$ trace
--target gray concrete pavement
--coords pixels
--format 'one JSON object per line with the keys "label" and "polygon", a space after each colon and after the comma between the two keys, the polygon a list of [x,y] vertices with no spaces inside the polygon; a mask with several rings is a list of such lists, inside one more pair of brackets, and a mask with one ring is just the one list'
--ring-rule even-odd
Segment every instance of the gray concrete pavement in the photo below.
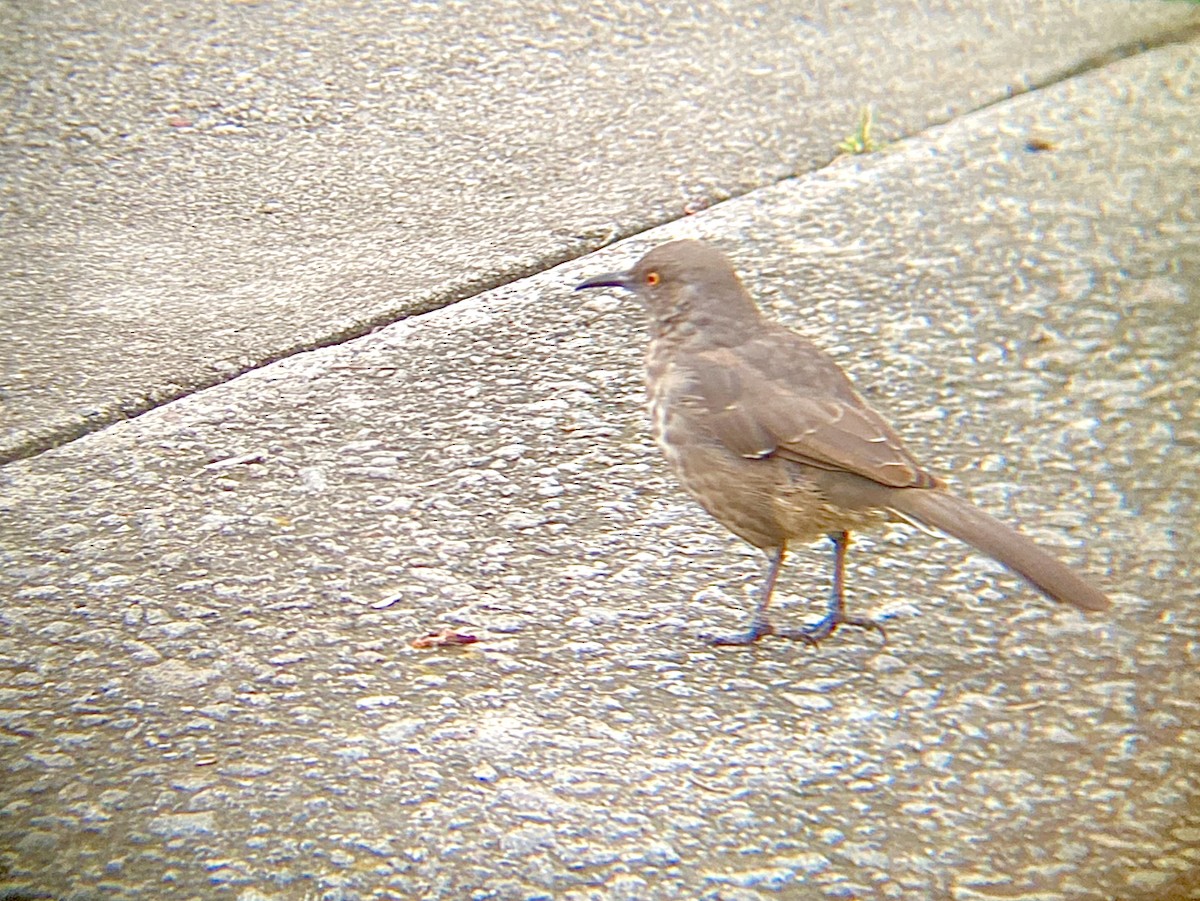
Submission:
{"label": "gray concrete pavement", "polygon": [[0,460],[28,455],[301,349],[329,343],[513,280],[684,212],[826,164],[866,103],[876,106],[882,138],[909,135],[1072,70],[1200,26],[1195,4],[1097,0],[1000,4],[899,0],[885,4],[605,4],[592,10],[523,2],[430,5],[222,3],[199,5],[97,2],[0,5],[0,83],[3,87],[4,236],[0,249]]}
{"label": "gray concrete pavement", "polygon": [[[748,194],[604,251],[335,346],[298,355],[1,470],[0,882],[9,897],[315,899],[1200,898],[1200,717],[1196,311],[1200,298],[1200,78],[1196,43],[1155,49],[938,127],[890,149]],[[816,651],[772,641],[752,650],[706,648],[696,635],[741,623],[762,564],[680,494],[647,441],[639,387],[643,318],[628,300],[570,294],[580,276],[626,264],[654,243],[697,234],[721,244],[773,313],[822,338],[927,463],[992,512],[1019,523],[1105,585],[1118,604],[1108,618],[1055,608],[966,548],[899,528],[861,539],[852,556],[852,609],[887,620],[891,641],[841,634]],[[783,617],[803,618],[828,577],[824,553],[799,554],[781,587]],[[418,652],[408,640],[440,626],[480,636],[470,648]]]}

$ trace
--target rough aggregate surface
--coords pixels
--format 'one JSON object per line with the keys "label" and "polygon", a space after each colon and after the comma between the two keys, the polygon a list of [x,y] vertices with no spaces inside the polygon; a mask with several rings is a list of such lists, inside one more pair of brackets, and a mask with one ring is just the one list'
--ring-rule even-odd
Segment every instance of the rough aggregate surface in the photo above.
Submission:
{"label": "rough aggregate surface", "polygon": [[[1200,308],[1200,78],[1194,43],[1159,48],[933,129],[888,150],[753,192],[633,240],[341,344],[290,357],[0,471],[0,890],[12,897],[297,899],[764,899],[768,898],[1151,899],[1200,898],[1200,648],[1196,309]],[[770,640],[751,650],[708,648],[699,637],[743,622],[763,564],[680,493],[646,436],[640,373],[644,320],[630,301],[569,291],[582,276],[627,265],[651,245],[688,234],[722,245],[769,311],[820,339],[928,463],[985,508],[1024,527],[1107,587],[1117,604],[1107,617],[1056,608],[967,548],[898,527],[860,537],[851,554],[851,607],[886,622],[889,642],[848,631],[814,650]],[[798,551],[780,586],[781,617],[811,616],[829,577],[825,551]],[[416,650],[410,640],[443,627],[480,638],[468,647]]]}

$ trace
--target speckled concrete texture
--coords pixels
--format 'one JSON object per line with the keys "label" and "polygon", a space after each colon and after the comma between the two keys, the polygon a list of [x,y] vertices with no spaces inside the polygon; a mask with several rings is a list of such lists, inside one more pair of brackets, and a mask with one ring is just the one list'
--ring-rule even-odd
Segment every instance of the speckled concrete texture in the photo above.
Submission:
{"label": "speckled concrete texture", "polygon": [[300,350],[337,342],[413,313],[448,304],[716,202],[828,163],[866,104],[875,107],[881,139],[908,135],[1119,54],[1200,26],[1200,12],[1192,3],[1043,0],[998,4],[955,0],[785,4],[608,2],[594,7],[519,0],[486,3],[220,2],[197,5],[119,0],[0,4],[0,160],[3,224],[0,245],[0,460],[29,455]]}
{"label": "speckled concrete texture", "polygon": [[[333,347],[300,354],[0,470],[0,884],[9,897],[305,899],[994,899],[1200,899],[1200,661],[1197,311],[1200,307],[1200,47],[1163,46],[952,122],[877,153],[753,192],[595,254]],[[890,642],[847,631],[815,650],[769,639],[754,649],[710,649],[697,636],[743,622],[763,563],[682,496],[647,439],[640,377],[644,319],[632,301],[569,291],[582,276],[626,265],[655,243],[697,234],[725,248],[764,306],[832,351],[923,460],[988,510],[1020,525],[1104,585],[1117,604],[1109,616],[1058,609],[967,548],[901,528],[862,537],[851,552],[851,609],[886,621]],[[829,571],[824,551],[799,552],[780,584],[780,615],[798,621],[819,609]],[[410,640],[443,627],[480,638],[468,647],[416,650]]]}

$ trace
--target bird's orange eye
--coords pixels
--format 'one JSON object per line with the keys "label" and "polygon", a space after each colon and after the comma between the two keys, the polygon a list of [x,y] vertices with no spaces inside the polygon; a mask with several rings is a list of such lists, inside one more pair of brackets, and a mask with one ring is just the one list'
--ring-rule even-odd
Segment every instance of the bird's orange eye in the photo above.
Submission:
{"label": "bird's orange eye", "polygon": [[659,284],[661,279],[660,275],[655,271],[651,271],[646,274],[645,281],[647,285],[653,287]]}

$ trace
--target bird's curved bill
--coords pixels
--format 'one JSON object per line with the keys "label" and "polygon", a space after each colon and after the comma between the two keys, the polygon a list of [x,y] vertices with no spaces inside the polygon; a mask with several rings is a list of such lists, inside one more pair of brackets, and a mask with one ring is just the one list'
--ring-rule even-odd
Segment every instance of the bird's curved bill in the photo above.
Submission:
{"label": "bird's curved bill", "polygon": [[590,288],[607,287],[615,287],[627,290],[633,290],[630,280],[630,275],[626,272],[613,272],[599,275],[586,279],[575,286],[576,291]]}

